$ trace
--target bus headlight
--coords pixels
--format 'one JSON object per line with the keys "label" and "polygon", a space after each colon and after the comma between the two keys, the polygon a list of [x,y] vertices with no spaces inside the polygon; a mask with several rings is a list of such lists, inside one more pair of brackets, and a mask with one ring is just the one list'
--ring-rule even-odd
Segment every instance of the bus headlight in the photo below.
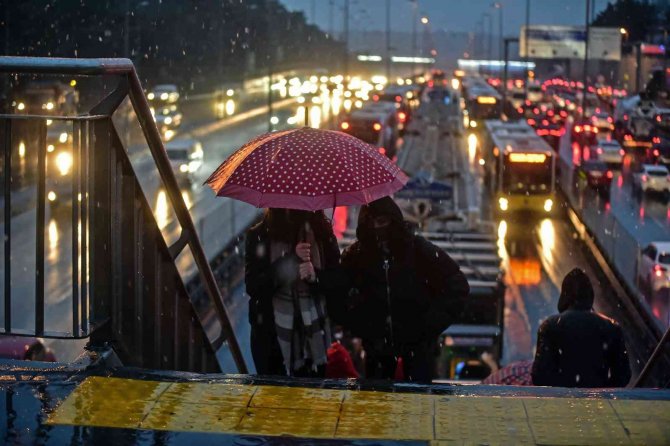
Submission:
{"label": "bus headlight", "polygon": [[67,175],[70,171],[72,167],[73,163],[73,159],[71,154],[67,152],[61,152],[56,156],[55,160],[56,166],[62,176]]}
{"label": "bus headlight", "polygon": [[476,128],[477,126],[477,122],[475,120],[471,120],[470,119],[469,124],[471,128]]}
{"label": "bus headlight", "polygon": [[183,173],[187,173],[189,171],[189,167],[188,164],[181,164],[179,170]]}
{"label": "bus headlight", "polygon": [[551,212],[553,205],[553,201],[550,199],[546,199],[544,203],[544,210],[547,212]]}
{"label": "bus headlight", "polygon": [[66,143],[68,140],[68,134],[65,132],[64,132],[59,135],[59,142],[62,143]]}
{"label": "bus headlight", "polygon": [[504,211],[508,210],[509,203],[507,198],[502,197],[500,198],[499,199],[499,206],[502,211]]}

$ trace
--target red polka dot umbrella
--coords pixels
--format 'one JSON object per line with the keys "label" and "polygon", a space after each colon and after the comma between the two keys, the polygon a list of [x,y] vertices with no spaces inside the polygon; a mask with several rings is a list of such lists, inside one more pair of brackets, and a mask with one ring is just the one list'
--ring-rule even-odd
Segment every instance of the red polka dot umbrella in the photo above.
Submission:
{"label": "red polka dot umbrella", "polygon": [[218,196],[225,196],[247,202],[257,207],[268,207],[310,210],[321,210],[343,205],[356,205],[365,204],[393,193],[402,188],[407,181],[406,175],[393,163],[374,147],[352,136],[339,132],[306,128],[301,128],[264,134],[250,141],[227,158],[213,173],[206,182]]}

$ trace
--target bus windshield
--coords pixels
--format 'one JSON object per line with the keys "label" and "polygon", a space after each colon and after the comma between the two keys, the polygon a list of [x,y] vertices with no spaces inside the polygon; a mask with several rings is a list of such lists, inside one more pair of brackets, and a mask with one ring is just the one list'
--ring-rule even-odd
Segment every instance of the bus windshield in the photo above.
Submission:
{"label": "bus windshield", "polygon": [[552,179],[551,161],[548,157],[543,163],[515,162],[510,161],[508,156],[506,160],[503,170],[502,188],[504,192],[518,194],[544,194],[550,192]]}

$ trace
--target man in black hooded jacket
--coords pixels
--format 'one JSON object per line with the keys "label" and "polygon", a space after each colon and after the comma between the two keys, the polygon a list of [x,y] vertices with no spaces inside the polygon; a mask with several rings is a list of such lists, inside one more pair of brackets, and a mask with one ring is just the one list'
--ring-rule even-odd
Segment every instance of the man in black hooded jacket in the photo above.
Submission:
{"label": "man in black hooded jacket", "polygon": [[622,330],[615,321],[593,310],[594,292],[589,278],[581,269],[575,268],[563,279],[558,305],[559,314],[550,317],[542,323],[538,331],[536,354],[532,371],[533,385],[588,388],[605,387],[624,387],[630,379],[631,372]]}
{"label": "man in black hooded jacket", "polygon": [[448,326],[460,317],[469,289],[467,280],[457,264],[441,249],[413,233],[403,219],[402,212],[391,198],[385,197],[362,207],[359,215],[356,242],[343,252],[341,263],[347,277],[348,294],[343,322],[353,335],[362,338],[366,356],[366,378],[391,378],[429,382],[433,374],[433,364],[439,336]]}

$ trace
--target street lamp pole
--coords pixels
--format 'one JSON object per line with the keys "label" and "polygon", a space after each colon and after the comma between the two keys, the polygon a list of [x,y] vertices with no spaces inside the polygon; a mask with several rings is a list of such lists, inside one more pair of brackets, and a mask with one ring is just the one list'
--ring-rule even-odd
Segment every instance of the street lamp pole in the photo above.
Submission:
{"label": "street lamp pole", "polygon": [[530,21],[530,0],[526,0],[525,22],[524,35],[524,52],[525,54],[524,61],[526,64],[525,70],[525,74],[526,82],[525,81],[526,89],[526,95],[528,90],[529,76],[529,72],[528,63],[529,59],[528,48],[528,41]]}
{"label": "street lamp pole", "polygon": [[503,48],[504,44],[503,37],[503,5],[499,2],[494,2],[493,7],[499,10],[499,44],[498,59],[502,62],[504,57],[503,56]]}
{"label": "street lamp pole", "polygon": [[487,56],[487,60],[492,60],[492,49],[493,41],[492,43],[493,25],[493,21],[492,17],[490,13],[486,12],[483,17],[487,18],[489,23],[488,34]]}
{"label": "street lamp pole", "polygon": [[349,69],[349,53],[348,55],[349,47],[349,6],[350,0],[345,0],[344,5],[344,23],[343,27],[344,35],[344,71],[344,78],[345,86],[347,85],[347,81]]}
{"label": "street lamp pole", "polygon": [[410,0],[412,4],[412,55],[413,59],[412,66],[412,76],[416,75],[416,68],[417,46],[417,37],[418,5],[418,0]]}
{"label": "street lamp pole", "polygon": [[589,45],[590,16],[591,10],[590,8],[591,4],[590,0],[585,1],[586,6],[585,23],[585,45],[584,56],[583,79],[583,89],[581,103],[582,116],[584,116],[585,110],[587,91],[588,93],[588,67]]}
{"label": "street lamp pole", "polygon": [[386,74],[387,82],[390,82],[391,72],[391,21],[390,0],[386,0]]}
{"label": "street lamp pole", "polygon": [[501,116],[505,110],[505,106],[507,102],[507,88],[509,57],[509,43],[518,43],[520,39],[516,38],[504,38],[504,49],[503,72],[503,82],[502,97],[500,109]]}

